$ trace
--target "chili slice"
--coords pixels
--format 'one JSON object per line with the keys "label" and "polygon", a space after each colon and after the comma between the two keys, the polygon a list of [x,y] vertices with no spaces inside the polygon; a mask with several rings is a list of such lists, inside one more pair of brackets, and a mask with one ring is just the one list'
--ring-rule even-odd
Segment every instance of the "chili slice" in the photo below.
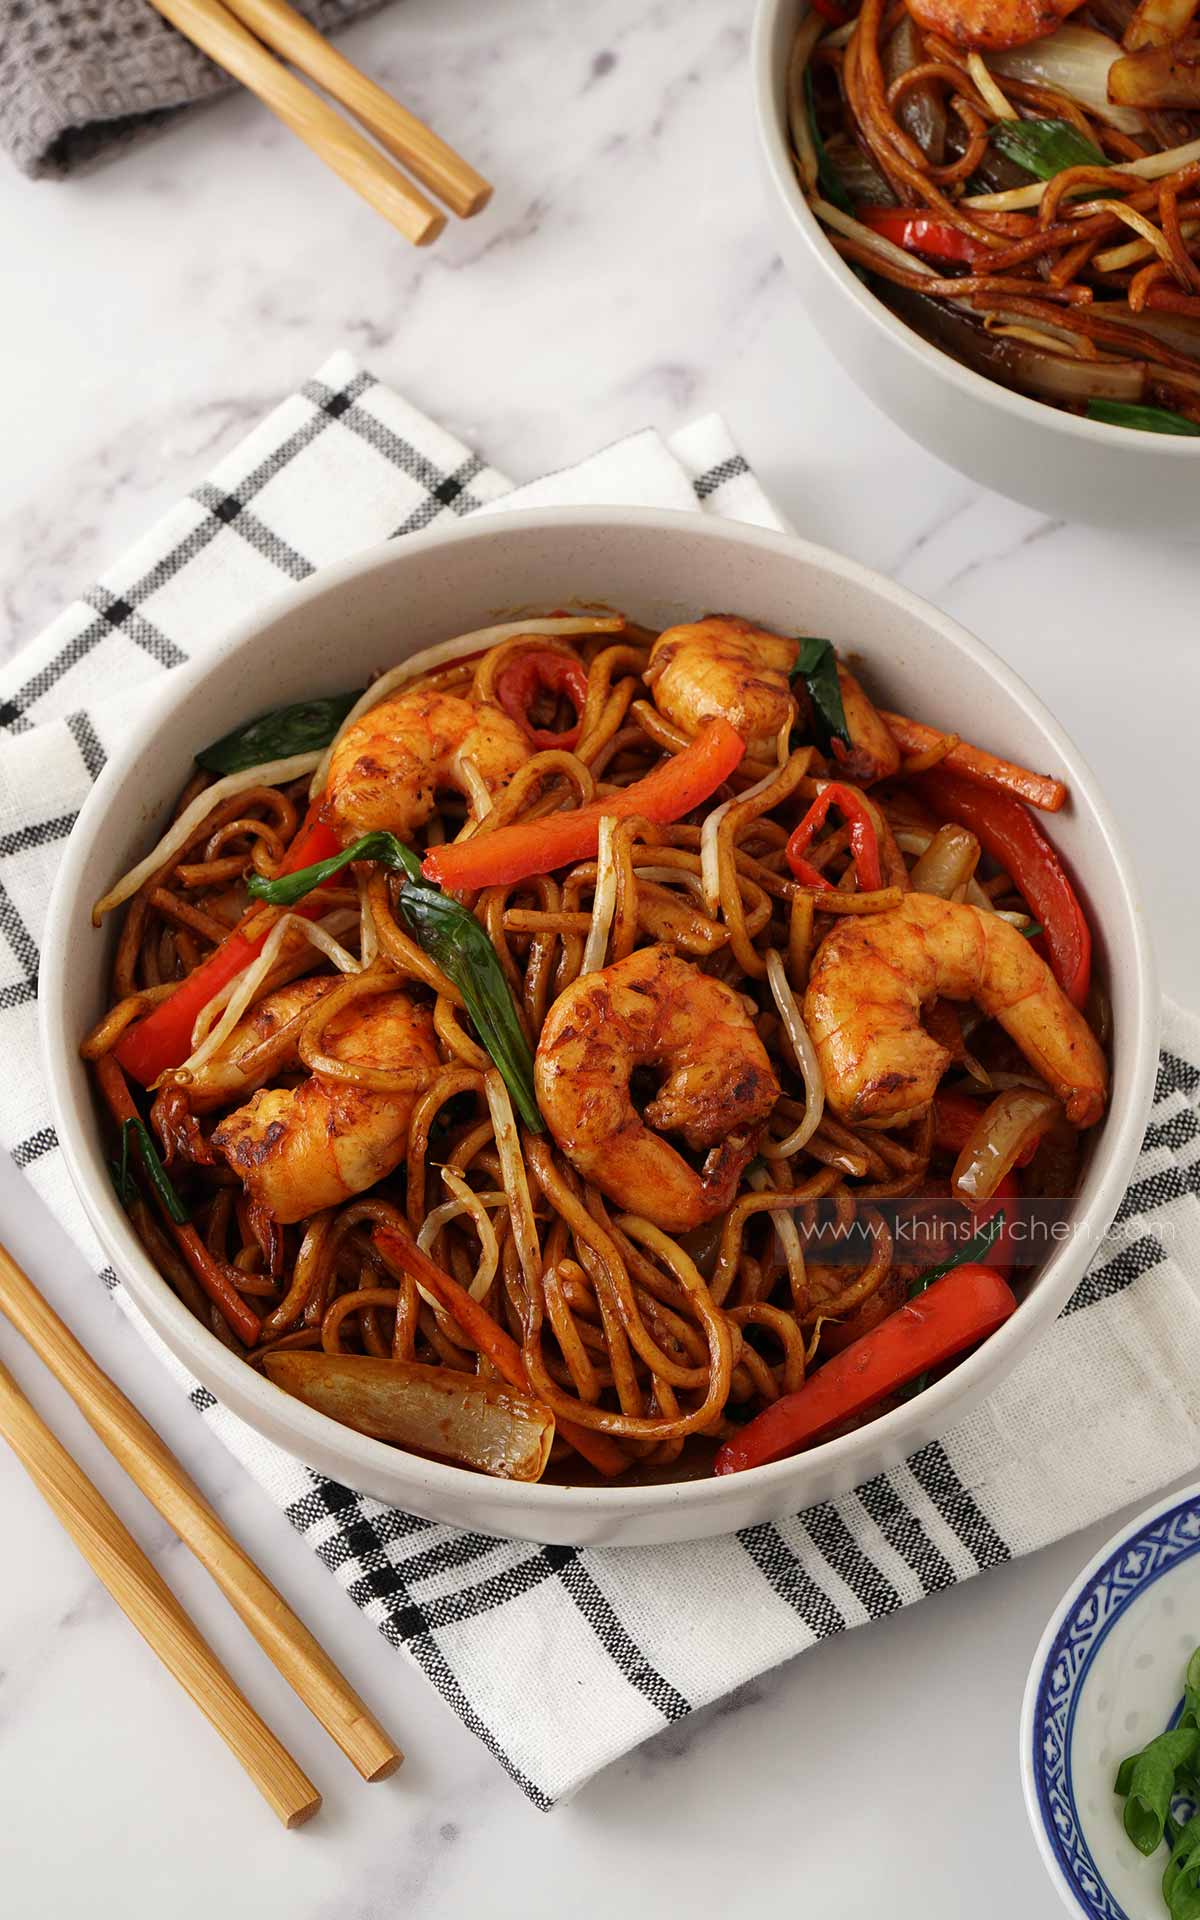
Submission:
{"label": "chili slice", "polygon": [[787,841],[786,858],[794,877],[805,885],[829,890],[832,884],[803,857],[815,833],[824,823],[831,806],[836,806],[846,820],[859,886],[864,891],[879,891],[883,884],[877,832],[868,807],[855,789],[840,782],[831,782],[823,788]]}
{"label": "chili slice", "polygon": [[[502,670],[496,682],[495,693],[499,704],[540,750],[571,750],[579,743],[589,675],[580,661],[547,648],[517,655]],[[574,726],[559,732],[534,726],[528,716],[539,691],[569,697],[578,715]]]}

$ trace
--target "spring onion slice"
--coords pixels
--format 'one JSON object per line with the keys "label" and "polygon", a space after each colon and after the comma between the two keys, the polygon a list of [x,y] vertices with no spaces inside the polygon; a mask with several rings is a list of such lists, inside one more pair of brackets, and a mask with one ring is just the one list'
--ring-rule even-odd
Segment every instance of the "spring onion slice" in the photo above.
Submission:
{"label": "spring onion slice", "polygon": [[96,902],[92,910],[92,924],[98,926],[104,916],[128,899],[184,845],[213,809],[225,800],[259,785],[274,786],[282,785],[312,771],[320,759],[320,753],[310,751],[244,769],[219,780],[199,793],[148,854]]}
{"label": "spring onion slice", "polygon": [[[1122,161],[1119,171],[1147,180],[1163,178],[1200,158],[1200,138],[1174,148],[1131,161]],[[961,207],[988,211],[1006,211],[1030,209],[1039,206],[1048,182],[1040,181],[1020,188],[968,196],[960,203]],[[1090,196],[1095,196],[1093,187],[1080,190]],[[1141,322],[1146,316],[1140,315],[1135,318]]]}
{"label": "spring onion slice", "polygon": [[1163,408],[1126,404],[1114,401],[1094,400],[1088,404],[1087,418],[1116,426],[1178,436],[1200,436],[1200,426],[1184,416]]}
{"label": "spring onion slice", "polygon": [[1042,181],[1050,180],[1061,171],[1078,166],[1106,166],[1110,164],[1104,153],[1067,121],[1054,118],[1023,120],[1005,120],[991,130],[992,144],[1008,158]]}
{"label": "spring onion slice", "polygon": [[936,1280],[960,1266],[977,1262],[986,1254],[1003,1230],[1005,1215],[1002,1208],[960,1249],[943,1261],[919,1276],[908,1285],[908,1299],[916,1299]]}
{"label": "spring onion slice", "polygon": [[376,679],[350,709],[334,737],[317,764],[310,790],[310,797],[316,799],[325,788],[331,757],[342,735],[362,716],[406,683],[453,660],[482,652],[523,634],[543,634],[563,636],[624,631],[625,621],[622,615],[583,615],[577,616],[534,617],[501,623],[450,638],[420,651]]}
{"label": "spring onion slice", "polygon": [[808,124],[817,170],[818,181],[824,197],[847,215],[853,215],[853,204],[838,171],[830,160],[818,127],[813,88],[811,67],[806,66],[804,74],[804,93]]}
{"label": "spring onion slice", "polygon": [[322,750],[331,743],[347,715],[362,696],[362,688],[321,698],[315,698],[274,709],[227,733],[196,755],[197,764],[208,771],[229,775],[265,762],[298,753]]}
{"label": "spring onion slice", "polygon": [[124,1121],[121,1130],[121,1159],[113,1168],[114,1182],[123,1204],[129,1205],[132,1194],[136,1191],[129,1169],[129,1146],[131,1133],[135,1137],[145,1172],[158,1198],[169,1218],[178,1225],[188,1224],[190,1217],[166,1172],[160,1156],[148,1129],[143,1121],[130,1117]]}

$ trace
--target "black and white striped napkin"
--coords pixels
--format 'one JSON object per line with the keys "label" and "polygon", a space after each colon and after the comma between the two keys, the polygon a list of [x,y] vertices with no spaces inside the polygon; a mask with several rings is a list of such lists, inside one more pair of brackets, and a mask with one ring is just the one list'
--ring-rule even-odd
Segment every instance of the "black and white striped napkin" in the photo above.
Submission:
{"label": "black and white striped napkin", "polygon": [[778,518],[716,416],[665,440],[647,431],[521,490],[347,358],[338,354],[0,675],[0,1033],[6,1070],[0,1083],[0,1140],[96,1265],[117,1301],[220,1435],[390,1643],[406,1652],[539,1808],[549,1808],[607,1763],[672,1722],[822,1639],[890,1612],[1076,1529],[1190,1469],[1200,1449],[1200,1021],[1168,1007],[1155,1103],[1133,1185],[1084,1282],[1038,1347],[986,1404],[944,1438],[840,1500],[721,1539],[670,1548],[580,1551],[503,1541],[430,1523],[322,1479],[260,1438],[183,1372],[148,1329],[102,1256],[63,1168],[40,1079],[35,1013],[41,920],[62,842],[133,705],[280,585],[367,544],[479,510],[557,503],[690,507],[777,526]]}

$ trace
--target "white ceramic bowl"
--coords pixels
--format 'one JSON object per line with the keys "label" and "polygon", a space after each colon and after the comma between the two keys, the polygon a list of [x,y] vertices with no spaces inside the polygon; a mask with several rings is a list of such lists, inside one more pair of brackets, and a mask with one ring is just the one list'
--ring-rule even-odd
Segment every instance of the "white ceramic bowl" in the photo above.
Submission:
{"label": "white ceramic bowl", "polygon": [[[1149,1858],[1138,1852],[1123,1830],[1121,1801],[1112,1789],[1119,1763],[1173,1724],[1182,1703],[1184,1671],[1200,1637],[1200,1489],[1199,1485],[1171,1495],[1121,1529],[1078,1576],[1048,1625],[1030,1670],[1021,1717],[1020,1756],[1026,1806],[1041,1856],[1068,1909],[1090,1920],[1165,1920],[1161,1880],[1168,1853],[1165,1845]],[[1176,1817],[1187,1819],[1188,1807],[1176,1805]]]}
{"label": "white ceramic bowl", "polygon": [[[188,1369],[251,1425],[319,1470],[355,1487],[443,1521],[556,1543],[644,1543],[707,1536],[780,1515],[851,1488],[942,1432],[996,1383],[1069,1295],[1120,1200],[1140,1142],[1156,1064],[1157,996],[1141,910],[1115,825],[1085,764],[1031,692],[1007,667],[948,619],[881,577],[801,541],[696,515],[616,510],[573,510],[472,520],[450,532],[388,544],[320,573],[231,634],[205,666],[172,674],[156,713],[138,723],[97,782],[70,839],[50,907],[41,985],[43,1034],[55,1119],[69,1168],[104,1245],[147,1318]],[[991,748],[1066,776],[1074,798],[1053,831],[1086,892],[1112,989],[1116,1037],[1112,1109],[1075,1206],[1079,1233],[1056,1249],[1009,1323],[946,1379],[879,1421],[795,1459],[739,1476],[669,1486],[580,1488],[507,1484],[409,1456],[330,1422],[245,1367],[186,1311],[146,1258],[110,1186],[104,1142],[76,1043],[104,1008],[113,929],[92,930],[88,909],[100,887],[140,858],[161,827],[198,747],[259,710],[355,684],[413,650],[513,611],[607,602],[658,628],[715,607],[734,608],[769,627],[819,632],[860,653],[887,704],[984,733]]]}
{"label": "white ceramic bowl", "polygon": [[1055,517],[1082,520],[1196,540],[1200,525],[1196,509],[1200,478],[1200,440],[1112,427],[1082,419],[1007,389],[971,370],[922,339],[868,290],[838,255],[804,200],[790,160],[784,95],[788,62],[797,24],[808,10],[808,0],[758,0],[752,51],[753,93],[769,214],[777,244],[815,326],[849,375],[877,406],[916,441],[970,478]]}

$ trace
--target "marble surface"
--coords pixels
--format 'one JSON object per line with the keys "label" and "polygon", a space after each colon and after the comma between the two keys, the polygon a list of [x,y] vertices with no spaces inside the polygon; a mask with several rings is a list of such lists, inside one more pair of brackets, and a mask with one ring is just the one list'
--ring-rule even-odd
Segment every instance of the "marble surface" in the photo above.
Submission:
{"label": "marble surface", "polygon": [[[488,0],[406,0],[345,36],[347,49],[452,137],[498,184],[493,207],[422,254],[411,251],[246,98],[219,103],[93,178],[55,187],[0,174],[6,252],[0,508],[0,652],[15,650],[275,401],[341,343],[521,479],[650,421],[665,428],[717,406],[796,527],[885,571],[963,620],[1025,673],[1074,734],[1117,802],[1142,878],[1168,990],[1197,1000],[1194,893],[1180,882],[1196,806],[1180,717],[1200,710],[1193,607],[1196,553],[1060,524],[984,493],[919,451],[853,392],[813,335],[773,253],[760,210],[746,76],[747,0]],[[1046,1615],[1107,1525],[821,1649],[647,1746],[550,1818],[534,1812],[412,1669],[382,1644],[140,1349],[13,1168],[0,1166],[1,1231],[402,1737],[411,1757],[393,1782],[364,1788],[283,1687],[179,1546],[121,1478],[60,1393],[1,1325],[0,1354],[142,1538],[248,1690],[327,1794],[323,1817],[296,1836],[277,1830],[227,1756],[106,1599],[8,1455],[0,1453],[0,1887],[14,1916],[244,1917],[286,1911],[293,1920],[438,1920],[482,1906],[495,1915],[760,1915],[775,1899],[804,1914],[945,1916],[1056,1912],[1020,1808],[1015,1737],[1022,1679]]]}

